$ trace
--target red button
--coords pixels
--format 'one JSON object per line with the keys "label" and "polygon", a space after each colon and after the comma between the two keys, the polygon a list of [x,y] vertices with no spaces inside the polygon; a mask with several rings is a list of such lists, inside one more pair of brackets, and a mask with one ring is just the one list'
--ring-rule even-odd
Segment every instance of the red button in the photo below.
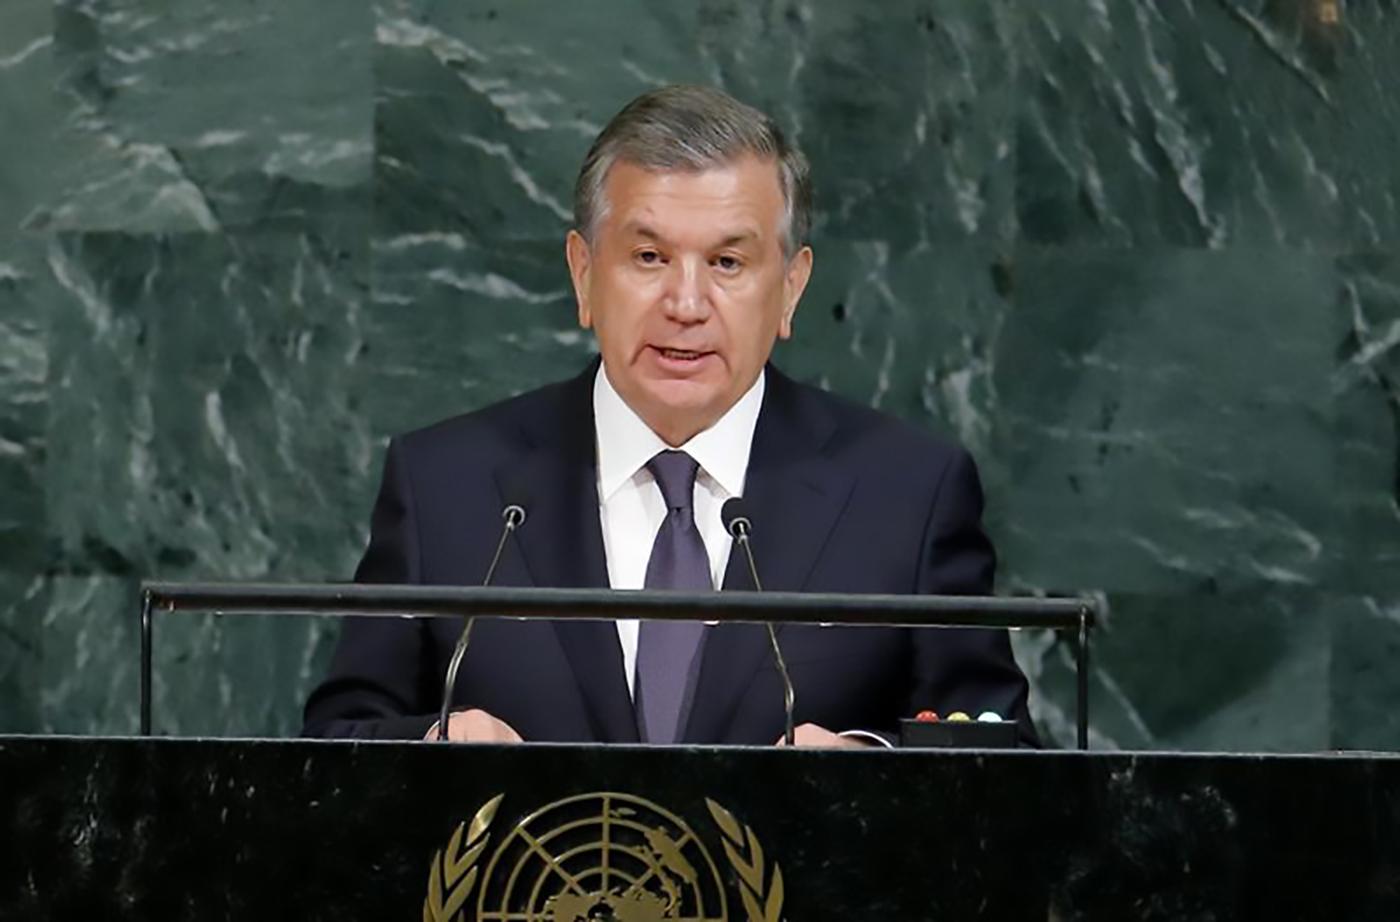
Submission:
{"label": "red button", "polygon": [[916,720],[922,722],[936,722],[940,719],[938,714],[931,710],[921,710],[916,716]]}

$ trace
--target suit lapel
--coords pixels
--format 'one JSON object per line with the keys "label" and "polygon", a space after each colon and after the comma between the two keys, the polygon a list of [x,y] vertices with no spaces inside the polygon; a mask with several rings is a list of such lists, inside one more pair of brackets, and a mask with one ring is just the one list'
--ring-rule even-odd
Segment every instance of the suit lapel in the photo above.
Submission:
{"label": "suit lapel", "polygon": [[[835,427],[820,405],[805,397],[795,382],[768,366],[764,401],[755,431],[745,486],[745,503],[753,522],[752,550],[765,591],[801,591],[848,500],[854,480],[822,452]],[[722,624],[713,628],[707,638],[684,740],[710,743],[723,739],[744,692],[758,670],[765,667],[772,656],[766,630],[760,625]],[[746,558],[736,544],[731,550],[723,588],[728,592],[754,589]]]}
{"label": "suit lapel", "polygon": [[[528,510],[525,523],[515,535],[528,582],[536,586],[567,588],[606,588],[609,584],[597,502],[596,446],[592,407],[592,387],[598,364],[595,360],[583,374],[563,385],[556,410],[528,423],[525,435],[533,448],[524,456],[505,463],[495,473],[503,503],[517,502]],[[557,621],[553,626],[572,668],[599,740],[636,743],[639,735],[625,677],[616,628],[613,622],[587,621]]]}

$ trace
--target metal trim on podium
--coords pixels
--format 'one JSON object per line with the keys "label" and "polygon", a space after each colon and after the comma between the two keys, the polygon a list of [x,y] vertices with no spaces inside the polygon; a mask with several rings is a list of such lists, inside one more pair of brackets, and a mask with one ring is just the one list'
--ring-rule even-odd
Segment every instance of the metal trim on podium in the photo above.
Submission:
{"label": "metal trim on podium", "polygon": [[1102,615],[1103,601],[1088,597],[1050,598],[731,591],[702,593],[638,590],[352,584],[252,583],[142,581],[141,590],[140,734],[152,734],[152,650],[155,613],[209,613],[220,615],[297,616],[503,617],[557,620],[643,619],[940,628],[960,627],[1049,629],[1074,634],[1077,681],[1077,745],[1088,749],[1088,633]]}

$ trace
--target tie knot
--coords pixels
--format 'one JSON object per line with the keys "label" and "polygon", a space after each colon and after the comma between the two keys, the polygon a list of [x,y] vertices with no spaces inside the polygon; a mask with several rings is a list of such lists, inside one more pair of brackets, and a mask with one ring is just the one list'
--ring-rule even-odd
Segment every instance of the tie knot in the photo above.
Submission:
{"label": "tie knot", "polygon": [[647,464],[661,491],[668,510],[685,510],[691,508],[695,482],[699,467],[698,462],[685,452],[674,450],[667,450],[657,454]]}

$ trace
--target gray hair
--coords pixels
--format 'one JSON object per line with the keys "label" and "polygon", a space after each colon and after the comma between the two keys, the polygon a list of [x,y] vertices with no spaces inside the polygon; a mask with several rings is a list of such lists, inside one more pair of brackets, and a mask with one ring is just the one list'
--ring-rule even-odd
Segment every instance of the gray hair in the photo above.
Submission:
{"label": "gray hair", "polygon": [[809,239],[812,193],[809,166],[801,152],[788,144],[780,130],[770,117],[715,88],[676,84],[638,96],[611,119],[593,143],[583,163],[575,186],[574,213],[576,228],[592,243],[597,223],[606,214],[605,181],[612,166],[620,160],[651,170],[702,171],[730,163],[748,153],[777,163],[785,206],[783,240],[784,255],[790,259]]}

